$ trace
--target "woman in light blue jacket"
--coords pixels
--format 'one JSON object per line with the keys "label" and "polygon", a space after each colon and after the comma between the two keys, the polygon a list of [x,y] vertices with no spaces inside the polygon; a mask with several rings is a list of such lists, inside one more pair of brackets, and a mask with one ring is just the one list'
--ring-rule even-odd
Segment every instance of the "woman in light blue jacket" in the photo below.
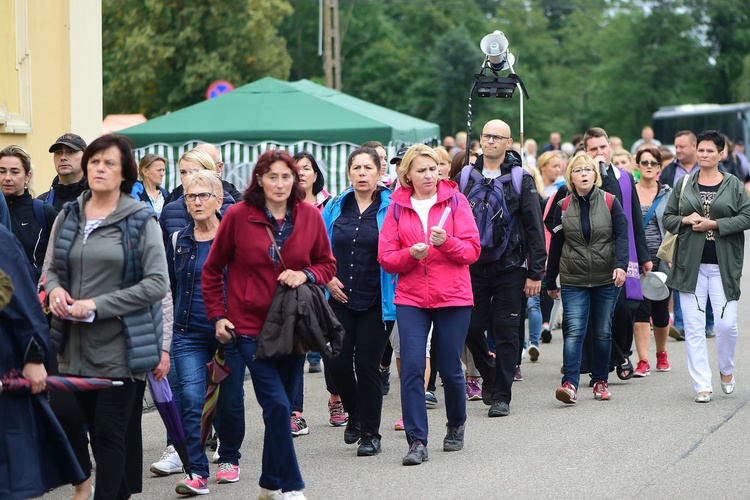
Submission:
{"label": "woman in light blue jacket", "polygon": [[336,277],[328,284],[331,306],[345,330],[342,353],[330,363],[335,383],[349,417],[344,435],[345,443],[350,444],[360,441],[357,456],[371,456],[379,453],[381,437],[379,433],[382,407],[382,379],[380,375],[380,361],[395,321],[395,308],[393,301],[395,290],[395,277],[384,272],[377,260],[379,233],[389,206],[391,191],[378,185],[380,160],[376,151],[370,148],[357,148],[348,157],[347,174],[353,186],[326,206],[323,215],[337,265]]}

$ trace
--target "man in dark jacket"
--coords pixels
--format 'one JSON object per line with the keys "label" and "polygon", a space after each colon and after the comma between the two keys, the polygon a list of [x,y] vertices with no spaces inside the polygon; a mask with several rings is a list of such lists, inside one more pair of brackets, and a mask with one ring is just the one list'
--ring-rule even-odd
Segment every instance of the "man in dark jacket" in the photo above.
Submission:
{"label": "man in dark jacket", "polygon": [[[588,130],[584,135],[584,145],[586,153],[593,158],[597,164],[607,166],[605,170],[606,174],[602,173],[602,184],[601,189],[614,195],[622,205],[632,231],[629,235],[630,254],[628,260],[632,263],[627,270],[626,281],[615,308],[612,324],[612,339],[611,366],[618,366],[618,376],[622,379],[632,378],[633,368],[629,358],[632,348],[635,314],[642,299],[640,290],[639,273],[646,273],[652,270],[652,264],[646,241],[640,204],[635,187],[635,182],[631,174],[623,170],[615,168],[610,162],[612,152],[607,134],[603,129],[596,127]],[[588,366],[588,360],[585,355],[581,366]]]}
{"label": "man in dark jacket", "polygon": [[[511,182],[503,185],[505,201],[510,218],[514,221],[508,246],[499,259],[489,262],[478,262],[470,266],[474,303],[466,343],[472,354],[476,366],[483,378],[483,400],[490,405],[489,417],[508,416],[515,370],[520,354],[520,344],[527,298],[532,297],[540,292],[542,275],[546,258],[545,241],[542,224],[542,215],[535,182],[531,176],[523,174],[520,196]],[[485,125],[481,137],[482,153],[473,167],[487,179],[493,179],[511,172],[512,168],[521,167],[521,156],[510,148],[512,141],[510,127],[502,120],[492,120]],[[492,318],[491,329],[496,347],[495,361],[489,356],[487,342],[484,334]],[[468,195],[473,184],[470,180],[462,192]],[[480,237],[484,228],[479,227]]]}
{"label": "man in dark jacket", "polygon": [[[212,159],[216,166],[216,170],[221,177],[224,164],[222,157],[221,150],[215,145],[207,143],[203,143],[196,146],[195,149],[206,152]],[[242,193],[231,183],[223,179],[222,178],[223,190],[231,196],[235,203],[242,201]],[[183,188],[181,184],[175,188],[170,194],[165,201],[165,206],[183,196]]]}
{"label": "man in dark jacket", "polygon": [[81,164],[84,151],[87,147],[86,143],[79,135],[71,133],[65,133],[48,149],[53,155],[54,162],[57,175],[53,180],[50,190],[40,195],[38,199],[50,204],[59,212],[66,202],[75,200],[87,187]]}
{"label": "man in dark jacket", "polygon": [[674,144],[675,146],[675,160],[663,168],[662,172],[659,177],[659,182],[670,186],[674,188],[679,180],[685,175],[699,170],[697,159],[697,147],[696,136],[692,131],[686,130],[681,130],[675,136]]}

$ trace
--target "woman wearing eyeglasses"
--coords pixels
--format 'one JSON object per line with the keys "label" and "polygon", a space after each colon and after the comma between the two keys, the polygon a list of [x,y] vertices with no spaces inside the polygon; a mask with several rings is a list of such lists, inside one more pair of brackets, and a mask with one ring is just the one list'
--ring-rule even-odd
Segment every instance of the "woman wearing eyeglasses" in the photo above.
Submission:
{"label": "woman wearing eyeglasses", "polygon": [[[576,404],[584,337],[588,326],[592,341],[591,371],[595,400],[607,400],[611,398],[608,386],[609,361],[612,341],[611,324],[615,305],[625,280],[628,261],[628,243],[627,220],[619,202],[610,194],[600,190],[601,180],[599,170],[591,157],[582,153],[568,163],[566,171],[567,186],[571,194],[559,202],[555,209],[553,230],[545,279],[547,292],[554,300],[563,299],[563,372],[562,385],[556,391],[556,398],[566,404]],[[561,286],[556,285],[558,274]]]}
{"label": "woman wearing eyeglasses", "polygon": [[[669,266],[656,256],[666,232],[662,219],[672,190],[670,186],[659,183],[658,178],[661,172],[661,153],[655,147],[645,147],[636,153],[636,162],[640,169],[641,179],[636,188],[640,203],[647,244],[654,270],[669,273]],[[665,372],[670,370],[666,347],[669,331],[669,296],[662,301],[653,301],[644,297],[635,315],[634,338],[639,361],[634,372],[634,377],[645,377],[650,375],[649,355],[651,328],[650,324],[652,320],[656,351],[656,371]]]}
{"label": "woman wearing eyeglasses", "polygon": [[[167,260],[174,306],[172,353],[180,396],[180,410],[192,466],[193,478],[186,477],[177,483],[175,492],[187,495],[208,493],[209,464],[204,449],[200,445],[201,417],[206,391],[207,365],[218,347],[213,324],[208,321],[201,288],[203,267],[222,218],[218,212],[222,204],[223,189],[221,180],[216,172],[203,170],[187,176],[183,184],[185,201],[191,220],[187,226],[170,237],[167,243]],[[217,408],[216,428],[220,441],[218,470],[215,478],[219,484],[236,482],[239,478],[239,450],[244,437],[244,407],[243,402],[244,362],[235,348],[230,343],[226,348],[226,361],[232,372],[221,384]]]}

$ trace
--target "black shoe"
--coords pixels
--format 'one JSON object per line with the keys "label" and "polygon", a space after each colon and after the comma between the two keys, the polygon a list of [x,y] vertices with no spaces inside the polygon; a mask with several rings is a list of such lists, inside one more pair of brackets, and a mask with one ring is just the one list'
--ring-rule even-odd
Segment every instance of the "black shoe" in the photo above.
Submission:
{"label": "black shoe", "polygon": [[497,417],[508,416],[510,412],[508,403],[497,400],[493,400],[488,414],[489,417]]}
{"label": "black shoe", "polygon": [[363,433],[359,446],[357,450],[357,456],[373,456],[381,451],[381,443],[380,438],[376,436],[369,433]]}
{"label": "black shoe", "polygon": [[216,451],[216,450],[218,446],[217,438],[217,434],[214,432],[209,438],[206,443],[206,447],[211,449],[212,451]]}
{"label": "black shoe", "polygon": [[390,388],[390,368],[380,369],[380,375],[382,383],[382,395],[388,395]]}
{"label": "black shoe", "polygon": [[549,329],[545,328],[541,333],[541,337],[542,343],[550,343],[552,338],[551,332]]}
{"label": "black shoe", "polygon": [[684,330],[680,328],[677,328],[672,325],[669,330],[669,337],[673,338],[678,341],[685,341]]}
{"label": "black shoe", "polygon": [[489,383],[483,380],[482,385],[482,401],[486,406],[490,406],[492,403],[492,385]]}
{"label": "black shoe", "polygon": [[344,435],[344,440],[346,444],[353,444],[360,440],[360,425],[358,420],[354,419],[350,416],[345,428]]}
{"label": "black shoe", "polygon": [[405,456],[402,461],[402,465],[408,466],[409,465],[419,465],[424,462],[428,461],[428,452],[426,448],[421,441],[415,440],[411,445],[409,451]]}
{"label": "black shoe", "polygon": [[454,427],[446,425],[447,429],[446,435],[444,439],[443,449],[445,452],[458,451],[462,449],[464,444],[464,435],[465,425]]}

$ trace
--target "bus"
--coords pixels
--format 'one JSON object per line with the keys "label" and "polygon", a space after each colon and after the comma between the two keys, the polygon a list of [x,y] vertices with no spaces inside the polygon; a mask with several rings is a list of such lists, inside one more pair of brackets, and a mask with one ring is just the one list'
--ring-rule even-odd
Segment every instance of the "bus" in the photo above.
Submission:
{"label": "bus", "polygon": [[735,143],[741,140],[743,144],[748,144],[750,119],[750,102],[745,103],[725,104],[694,104],[662,107],[652,115],[652,126],[655,138],[667,145],[673,144],[676,133],[682,130],[690,130],[696,134],[706,130],[717,130],[725,134]]}

